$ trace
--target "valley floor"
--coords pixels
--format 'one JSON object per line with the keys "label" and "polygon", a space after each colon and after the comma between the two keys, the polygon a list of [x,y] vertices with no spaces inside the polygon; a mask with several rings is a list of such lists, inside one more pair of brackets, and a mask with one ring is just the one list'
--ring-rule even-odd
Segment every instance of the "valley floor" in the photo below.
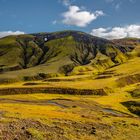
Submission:
{"label": "valley floor", "polygon": [[[91,75],[82,75],[66,77],[51,78],[44,81],[40,81],[22,82],[11,84],[4,84],[0,85],[0,140],[139,140],[140,138],[140,90],[140,72],[139,74],[140,66],[140,62],[139,58],[135,58],[119,66],[114,67],[107,70],[95,76]],[[87,94],[81,95],[85,92],[86,90]],[[13,95],[9,95],[10,92]],[[68,93],[72,93],[71,95]]]}
{"label": "valley floor", "polygon": [[70,95],[48,94],[31,94],[27,95],[19,95],[1,96],[0,103],[0,135],[2,140],[11,140],[15,139],[22,140],[28,139],[43,140],[78,140],[76,139],[85,140],[94,140],[92,139],[109,140],[109,139],[118,140],[122,139],[127,140],[132,139],[139,140],[140,138],[139,131],[140,133],[140,120],[137,116],[132,114],[124,107],[120,103],[120,101],[125,101],[128,97],[126,99],[125,94],[120,97],[119,95],[115,95],[116,99],[112,96],[101,97],[87,96],[83,96],[79,95],[75,96]]}

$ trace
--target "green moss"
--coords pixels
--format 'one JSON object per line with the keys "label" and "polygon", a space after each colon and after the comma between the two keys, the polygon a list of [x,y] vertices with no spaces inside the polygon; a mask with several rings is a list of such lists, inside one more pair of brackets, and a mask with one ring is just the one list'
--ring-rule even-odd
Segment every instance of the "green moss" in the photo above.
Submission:
{"label": "green moss", "polygon": [[44,133],[33,128],[29,128],[28,131],[32,136],[34,138],[37,140],[44,140],[44,138],[45,140]]}

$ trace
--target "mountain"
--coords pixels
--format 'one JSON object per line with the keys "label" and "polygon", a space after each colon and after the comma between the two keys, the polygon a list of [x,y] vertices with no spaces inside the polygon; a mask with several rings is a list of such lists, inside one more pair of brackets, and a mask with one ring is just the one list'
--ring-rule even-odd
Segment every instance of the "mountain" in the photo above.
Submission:
{"label": "mountain", "polygon": [[33,140],[72,140],[91,140],[95,139],[104,140],[131,139],[140,140],[140,56],[140,39],[134,38],[127,38],[115,40],[108,40],[90,35],[82,32],[72,31],[62,31],[64,32],[46,33],[40,33],[5,37],[0,39],[0,120],[0,138],[10,140],[14,140],[19,139],[24,140],[28,139]]}
{"label": "mountain", "polygon": [[129,38],[118,40],[107,40],[102,38],[96,37],[86,33],[77,31],[61,31],[63,32],[45,33],[40,33],[24,35],[12,36],[5,37],[0,39],[0,80],[2,81],[6,79],[11,79],[15,80],[17,79],[28,80],[31,78],[39,79],[45,77],[49,75],[58,75],[60,74],[65,75],[78,74],[82,74],[82,72],[91,71],[97,72],[123,63],[127,61],[131,57],[135,55],[139,55],[139,49],[140,39]]}

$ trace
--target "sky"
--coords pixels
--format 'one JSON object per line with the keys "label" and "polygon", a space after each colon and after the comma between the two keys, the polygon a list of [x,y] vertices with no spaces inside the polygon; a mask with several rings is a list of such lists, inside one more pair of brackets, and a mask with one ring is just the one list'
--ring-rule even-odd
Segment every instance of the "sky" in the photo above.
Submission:
{"label": "sky", "polygon": [[13,34],[35,33],[40,32],[52,32],[66,30],[74,30],[83,31],[93,35],[109,39],[112,39],[128,37],[135,37],[140,38],[140,0],[0,0],[0,37],[2,37]]}

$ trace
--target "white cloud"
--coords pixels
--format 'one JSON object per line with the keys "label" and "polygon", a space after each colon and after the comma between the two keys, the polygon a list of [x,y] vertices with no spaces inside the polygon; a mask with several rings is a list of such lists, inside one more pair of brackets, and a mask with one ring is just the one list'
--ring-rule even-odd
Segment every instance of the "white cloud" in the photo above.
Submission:
{"label": "white cloud", "polygon": [[14,31],[4,31],[0,32],[0,38],[11,35],[15,35],[26,34],[24,32],[18,31],[12,32]]}
{"label": "white cloud", "polygon": [[69,25],[74,25],[80,27],[85,27],[89,24],[94,20],[98,18],[96,17],[102,16],[104,15],[103,11],[96,11],[92,13],[88,11],[84,10],[82,10],[82,8],[77,7],[79,6],[69,6],[69,10],[63,13],[62,15],[64,19],[62,21],[64,24]]}
{"label": "white cloud", "polygon": [[63,5],[68,6],[71,4],[70,0],[60,0],[60,3],[61,1]]}
{"label": "white cloud", "polygon": [[93,29],[91,32],[92,35],[105,38],[108,39],[118,39],[128,37],[140,38],[140,25],[137,25],[133,24],[135,25],[130,25],[122,27],[105,28],[103,28]]}

